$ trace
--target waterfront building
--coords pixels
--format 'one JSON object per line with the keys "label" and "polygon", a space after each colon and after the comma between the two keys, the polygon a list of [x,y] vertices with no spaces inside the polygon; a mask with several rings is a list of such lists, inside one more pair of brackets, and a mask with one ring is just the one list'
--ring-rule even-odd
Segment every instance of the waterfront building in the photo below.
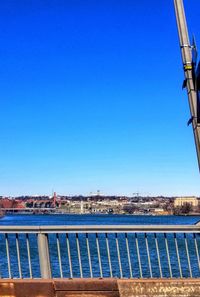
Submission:
{"label": "waterfront building", "polygon": [[185,204],[189,204],[194,207],[197,207],[199,202],[198,203],[198,199],[195,197],[177,197],[179,198],[175,198],[174,202],[174,206],[176,207],[180,207],[184,205]]}

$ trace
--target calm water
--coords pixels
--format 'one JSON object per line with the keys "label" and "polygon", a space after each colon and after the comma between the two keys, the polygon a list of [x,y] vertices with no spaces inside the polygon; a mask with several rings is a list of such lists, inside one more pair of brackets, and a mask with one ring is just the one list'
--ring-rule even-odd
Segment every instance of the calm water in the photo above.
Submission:
{"label": "calm water", "polygon": [[105,225],[129,225],[129,224],[133,225],[146,224],[144,225],[153,224],[158,225],[163,224],[161,225],[170,224],[175,225],[180,224],[184,224],[188,225],[193,224],[200,220],[200,216],[144,216],[122,215],[75,215],[69,214],[71,215],[8,215],[0,219],[0,225],[45,225]]}
{"label": "calm water", "polygon": [[[150,224],[161,225],[171,224],[173,225],[182,224],[187,225],[194,224],[200,220],[200,216],[142,216],[120,215],[9,215],[0,219],[0,225],[6,225],[10,226],[15,225],[84,225],[134,225],[139,224],[152,225]],[[128,240],[132,275],[136,278],[141,277],[140,270],[140,264],[142,271],[142,276],[148,278],[150,275],[146,244],[144,234],[138,234],[136,239],[135,234],[128,234]],[[60,277],[60,272],[57,239],[55,234],[49,234],[49,242],[50,258],[53,277]],[[12,277],[19,278],[19,265],[17,257],[17,247],[15,234],[8,234],[9,254],[11,266],[11,273]],[[128,257],[125,234],[119,234],[118,239],[119,251],[123,277],[130,278],[130,267],[128,263]],[[69,242],[73,277],[80,277],[80,266],[77,245],[77,239],[75,234],[69,234]],[[63,275],[65,277],[70,277],[70,259],[67,247],[66,234],[59,234],[60,252]],[[94,277],[100,277],[100,268],[96,238],[96,234],[90,234],[88,239],[90,250],[92,271]],[[87,244],[85,234],[79,234],[78,239],[80,247],[80,259],[82,266],[83,277],[90,277],[90,271]],[[183,234],[178,234],[177,239],[182,273],[185,278],[190,276],[189,265],[186,248],[185,238]],[[188,234],[187,239],[192,275],[195,277],[200,277],[200,272],[198,262],[198,257],[193,234]],[[120,277],[120,266],[117,249],[115,234],[108,234],[108,239],[110,250],[110,256],[112,267],[112,272],[114,277]],[[27,242],[24,234],[19,234],[19,242],[20,259],[22,274],[23,277],[30,277],[30,273],[28,261]],[[38,252],[37,245],[37,237],[34,233],[29,235],[31,265],[33,277],[40,277]],[[99,246],[102,268],[103,277],[110,277],[110,269],[109,265],[105,234],[98,234]],[[153,277],[160,277],[158,257],[156,247],[154,234],[147,234],[152,271]],[[168,264],[165,238],[163,234],[157,234],[157,239],[160,255],[161,266],[163,277],[169,277],[170,273]],[[180,277],[180,272],[173,234],[168,234],[167,239],[169,247],[169,253],[173,277]],[[0,275],[5,278],[9,276],[9,268],[7,260],[6,244],[4,235],[0,234]],[[196,240],[198,252],[200,255],[200,236],[197,235]],[[137,245],[138,243],[140,262],[138,256]]]}

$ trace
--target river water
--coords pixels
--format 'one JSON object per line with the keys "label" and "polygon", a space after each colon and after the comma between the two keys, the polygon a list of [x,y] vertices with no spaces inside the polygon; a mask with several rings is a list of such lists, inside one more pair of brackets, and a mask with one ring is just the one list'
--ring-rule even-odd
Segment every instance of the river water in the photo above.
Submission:
{"label": "river water", "polygon": [[[112,269],[112,275],[115,277],[123,277],[127,278],[132,277],[138,278],[143,277],[147,278],[151,277],[150,264],[153,277],[170,277],[169,260],[173,277],[180,277],[181,272],[184,277],[200,277],[200,264],[199,260],[200,248],[200,235],[195,238],[193,234],[177,234],[176,238],[177,242],[179,255],[177,255],[175,238],[173,234],[167,234],[167,238],[169,253],[169,259],[167,254],[166,241],[164,234],[157,234],[156,239],[154,234],[147,234],[150,260],[149,266],[148,253],[144,233],[135,235],[134,233],[127,234],[130,257],[129,262],[125,234],[119,234],[117,239],[119,248],[117,251],[117,246],[115,234],[108,234],[108,241],[110,249],[110,257]],[[18,215],[7,215],[0,219],[0,226],[18,226],[27,225],[31,226],[46,225],[153,225],[189,225],[197,223],[200,219],[200,216],[144,216],[122,215],[41,215]],[[60,255],[63,277],[81,277],[80,264],[81,263],[83,277],[90,277],[91,270],[94,277],[101,277],[97,241],[95,234],[89,234],[88,238],[91,260],[91,266],[90,268],[88,255],[87,242],[85,234],[79,234],[78,238],[80,249],[80,259],[78,253],[76,234],[69,234],[69,238],[70,255],[67,247],[66,234],[59,234],[57,238],[55,234],[50,234],[48,238],[49,244],[50,258],[53,277],[61,277],[59,260],[58,237],[60,245]],[[20,277],[20,270],[24,278],[30,277],[30,268],[28,260],[27,237],[23,234],[19,234],[18,241],[15,234],[8,234],[8,240],[10,264],[10,276],[16,278]],[[100,261],[102,269],[102,277],[110,277],[110,269],[105,234],[99,234],[98,237],[100,257]],[[31,269],[33,277],[40,277],[39,260],[37,245],[37,236],[34,234],[29,234]],[[8,252],[6,248],[6,242],[4,234],[0,234],[0,273],[3,278],[9,277]],[[19,264],[19,255],[17,255],[17,241],[19,245],[20,259],[21,266]],[[159,256],[156,247],[156,240],[158,244]],[[71,258],[71,271],[70,268],[70,256]],[[187,254],[187,245],[188,249],[189,254]],[[160,268],[159,265],[159,257],[160,259]]]}
{"label": "river water", "polygon": [[139,216],[131,215],[104,215],[100,214],[88,215],[77,215],[73,214],[65,215],[64,214],[58,215],[28,215],[8,215],[0,219],[0,225],[27,225],[31,226],[46,225],[104,225],[144,225],[142,224],[149,225],[176,225],[181,224],[187,225],[194,224],[200,220],[200,216],[147,216],[137,215]]}

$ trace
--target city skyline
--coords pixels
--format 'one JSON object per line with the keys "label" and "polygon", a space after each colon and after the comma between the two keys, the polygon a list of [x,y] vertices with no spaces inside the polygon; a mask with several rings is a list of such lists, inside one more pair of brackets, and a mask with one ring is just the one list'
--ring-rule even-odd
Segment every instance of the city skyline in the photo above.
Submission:
{"label": "city skyline", "polygon": [[[183,74],[174,10],[173,1],[155,1],[150,6],[146,0],[139,3],[128,1],[102,1],[98,3],[77,1],[73,2],[53,1],[47,5],[40,1],[28,2],[8,1],[0,3],[1,43],[0,55],[1,67],[0,94],[1,98],[0,121],[1,130],[0,163],[0,192],[6,196],[16,196],[24,194],[50,194],[53,187],[58,193],[87,194],[100,189],[103,193],[110,194],[130,195],[134,192],[147,193],[154,195],[175,196],[200,195],[199,174],[191,126],[187,128],[187,122],[190,116],[186,92],[181,90]],[[197,46],[200,46],[199,19],[200,2],[196,0],[192,1],[185,0],[185,7],[190,34],[195,33]]]}

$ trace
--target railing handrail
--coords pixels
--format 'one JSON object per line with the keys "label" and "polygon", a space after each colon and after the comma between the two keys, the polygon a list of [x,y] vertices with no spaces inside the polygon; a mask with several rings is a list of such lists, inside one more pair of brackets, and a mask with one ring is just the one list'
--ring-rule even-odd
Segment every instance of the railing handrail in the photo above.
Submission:
{"label": "railing handrail", "polygon": [[62,225],[58,226],[0,226],[0,233],[40,233],[132,233],[130,232],[139,233],[200,233],[200,225],[66,225]]}
{"label": "railing handrail", "polygon": [[[3,259],[5,258],[5,270],[4,274],[11,278],[17,274],[19,278],[23,278],[26,273],[33,279],[35,272],[35,264],[39,264],[41,278],[48,279],[54,276],[54,272],[62,278],[66,275],[71,278],[76,277],[85,277],[86,273],[92,277],[97,274],[100,277],[116,276],[122,278],[137,275],[141,278],[145,277],[145,273],[152,278],[154,274],[153,267],[157,267],[158,273],[161,279],[164,275],[171,278],[178,275],[181,277],[192,277],[197,274],[196,270],[200,271],[200,237],[195,234],[200,234],[200,225],[75,225],[47,226],[0,226],[0,234]],[[106,274],[103,265],[107,265]],[[29,271],[24,272],[25,265]],[[1,277],[2,267],[0,267],[0,279]]]}

